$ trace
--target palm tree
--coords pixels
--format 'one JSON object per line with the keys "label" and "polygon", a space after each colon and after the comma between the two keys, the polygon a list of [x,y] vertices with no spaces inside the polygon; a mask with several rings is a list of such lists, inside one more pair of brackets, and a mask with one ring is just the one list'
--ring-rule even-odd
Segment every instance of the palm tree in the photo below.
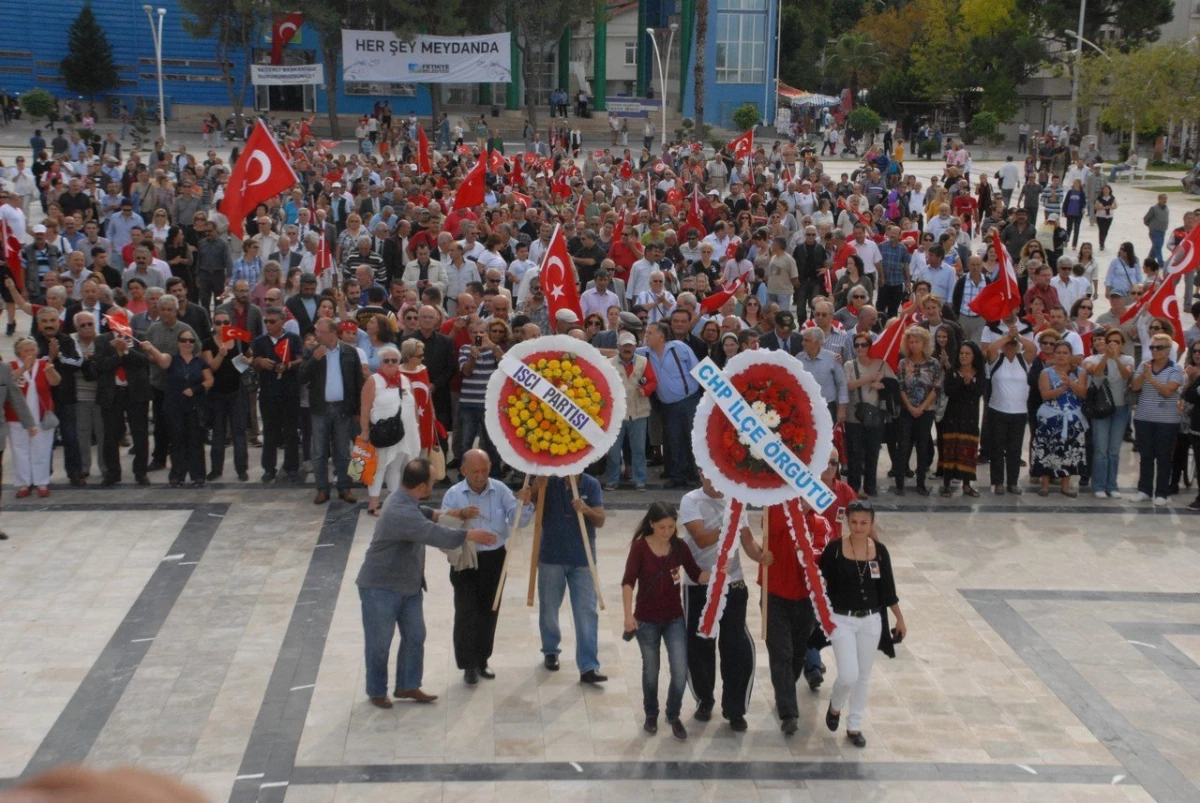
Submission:
{"label": "palm tree", "polygon": [[851,32],[843,35],[836,42],[833,52],[828,55],[825,61],[826,76],[846,81],[850,92],[852,106],[857,103],[861,81],[873,81],[883,66],[883,60],[876,43],[868,34]]}

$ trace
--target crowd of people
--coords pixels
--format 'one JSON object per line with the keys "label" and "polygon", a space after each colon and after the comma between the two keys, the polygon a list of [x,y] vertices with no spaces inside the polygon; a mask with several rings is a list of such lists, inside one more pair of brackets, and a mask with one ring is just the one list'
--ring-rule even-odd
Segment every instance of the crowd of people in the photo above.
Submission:
{"label": "crowd of people", "polygon": [[[300,183],[252,210],[235,237],[221,208],[232,166],[215,151],[194,155],[184,147],[123,154],[115,136],[96,143],[60,135],[4,169],[0,218],[28,242],[6,257],[3,291],[10,335],[31,316],[0,376],[17,497],[50,496],[55,451],[71,486],[121,484],[126,449],[137,485],[164,471],[170,487],[221,480],[230,444],[235,477],[249,483],[253,446],[264,483],[315,481],[314,503],[357,503],[350,468],[351,445],[368,440],[376,458],[366,509],[381,518],[358,581],[363,605],[369,697],[389,708],[387,657],[396,624],[402,630],[394,697],[423,702],[421,588],[426,544],[447,549],[455,600],[454,655],[468,685],[488,677],[506,539],[541,494],[551,522],[539,556],[540,624],[545,669],[559,669],[558,609],[570,589],[580,681],[603,683],[596,647],[596,598],[576,514],[583,515],[590,540],[604,523],[603,494],[622,487],[647,491],[651,469],[684,495],[681,507],[654,501],[636,531],[622,581],[625,628],[642,650],[645,730],[657,731],[659,645],[666,644],[671,681],[664,714],[676,737],[687,738],[679,708],[689,672],[703,721],[714,711],[715,649],[721,649],[722,714],[742,731],[753,671],[740,566],[716,643],[694,637],[702,586],[711,568],[723,501],[695,466],[690,432],[702,390],[689,371],[708,356],[721,366],[742,350],[784,350],[814,376],[837,426],[838,451],[822,473],[840,499],[829,518],[808,510],[835,619],[839,675],[825,723],[835,730],[848,705],[847,736],[859,746],[874,642],[887,650],[906,633],[885,548],[871,536],[885,445],[893,493],[979,496],[979,465],[988,464],[992,494],[1021,494],[1023,465],[1038,493],[1118,499],[1123,440],[1133,438],[1140,468],[1133,499],[1163,506],[1189,482],[1189,456],[1199,451],[1200,330],[1145,313],[1121,323],[1127,305],[1163,282],[1162,250],[1190,235],[1196,212],[1173,230],[1165,198],[1145,214],[1153,256],[1139,262],[1133,242],[1122,242],[1106,270],[1099,264],[1116,204],[1097,160],[1008,161],[992,176],[977,173],[963,144],[948,141],[942,173],[925,182],[904,169],[900,147],[835,178],[813,151],[778,142],[740,158],[677,143],[657,153],[607,149],[573,153],[556,140],[546,155],[497,157],[482,143],[434,152],[432,173],[419,172],[416,131],[388,120],[383,128],[397,145],[374,153],[333,153],[297,128],[285,136]],[[601,350],[622,377],[627,409],[617,444],[579,479],[579,499],[561,478],[537,478],[514,494],[521,477],[504,465],[483,421],[487,381],[512,345],[550,334],[570,335]],[[767,649],[781,730],[797,731],[796,681],[819,687],[823,674],[809,589],[783,515],[772,517],[766,545],[742,538],[747,557],[770,566]],[[566,240],[581,304],[552,312],[539,269],[557,227]],[[1016,270],[1023,303],[1004,320],[983,320],[970,304],[1002,270],[995,237]],[[477,158],[491,164],[483,203],[462,209],[452,198]],[[879,354],[879,338],[900,318],[899,354]],[[440,512],[419,508],[437,484],[445,488]],[[436,522],[443,514],[470,525],[456,530]],[[1111,309],[1092,319],[1101,296]],[[1187,283],[1184,304],[1198,314]]]}

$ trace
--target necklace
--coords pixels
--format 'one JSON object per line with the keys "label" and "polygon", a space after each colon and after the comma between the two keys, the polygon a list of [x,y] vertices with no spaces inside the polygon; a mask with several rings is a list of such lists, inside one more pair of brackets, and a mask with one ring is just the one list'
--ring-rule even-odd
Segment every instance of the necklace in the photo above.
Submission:
{"label": "necklace", "polygon": [[866,546],[864,558],[861,562],[857,558],[852,539],[847,539],[851,545],[850,558],[854,564],[855,572],[858,582],[861,599],[865,604],[868,600],[866,586],[870,570],[869,562],[867,559],[869,556],[869,540]]}

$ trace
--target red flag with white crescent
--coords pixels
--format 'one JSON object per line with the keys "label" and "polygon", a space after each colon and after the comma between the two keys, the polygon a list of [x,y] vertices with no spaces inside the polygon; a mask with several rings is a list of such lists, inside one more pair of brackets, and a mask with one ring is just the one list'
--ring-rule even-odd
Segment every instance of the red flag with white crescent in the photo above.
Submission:
{"label": "red flag with white crescent", "polygon": [[734,297],[736,293],[743,283],[743,278],[738,278],[729,288],[719,291],[708,296],[701,301],[700,308],[703,313],[711,315],[719,310],[727,302]]}
{"label": "red flag with white crescent", "polygon": [[[1121,324],[1133,319],[1145,309],[1151,308],[1151,303],[1161,309],[1165,306],[1165,299],[1160,296],[1175,295],[1178,278],[1200,267],[1200,226],[1195,226],[1180,242],[1172,252],[1166,263],[1167,270],[1163,280],[1152,288],[1146,290],[1141,298],[1127,309],[1120,319]],[[1175,312],[1178,314],[1178,304]],[[1177,327],[1177,337],[1180,331]]]}
{"label": "red flag with white crescent", "polygon": [[879,338],[868,350],[869,356],[874,359],[883,359],[892,367],[893,371],[898,370],[901,348],[904,332],[917,321],[913,313],[913,305],[911,301],[892,322],[888,324]]}
{"label": "red flag with white crescent", "polygon": [[469,208],[483,203],[486,195],[486,159],[479,159],[458,188],[453,201],[453,211]]}
{"label": "red flag with white crescent", "polygon": [[974,311],[989,322],[1002,321],[1022,305],[1021,298],[1017,281],[1011,258],[1007,250],[1000,241],[998,232],[992,231],[992,244],[997,254],[999,265],[997,280],[988,283],[968,305],[970,309]]}
{"label": "red flag with white crescent", "polygon": [[274,349],[275,354],[279,357],[280,362],[286,363],[290,363],[292,359],[291,343],[288,337],[284,336],[275,344]]}
{"label": "red flag with white crescent", "polygon": [[513,197],[527,209],[532,206],[532,198],[529,196],[513,189],[512,193]]}
{"label": "red flag with white crescent", "polygon": [[319,276],[326,270],[332,266],[332,256],[331,251],[324,233],[319,236],[317,251],[315,257],[314,271],[315,275]]}
{"label": "red flag with white crescent", "polygon": [[540,285],[547,301],[550,320],[554,321],[558,310],[570,309],[582,320],[583,315],[572,261],[568,251],[565,236],[561,226],[556,226],[549,245],[543,258],[539,274]]}
{"label": "red flag with white crescent", "polygon": [[736,161],[745,158],[749,158],[753,155],[754,147],[754,130],[751,129],[727,144]]}
{"label": "red flag with white crescent", "polygon": [[294,12],[283,15],[275,20],[272,27],[272,41],[271,64],[278,65],[282,63],[282,48],[287,43],[297,34],[304,21],[303,13]]}
{"label": "red flag with white crescent", "polygon": [[109,328],[114,332],[129,337],[133,337],[134,332],[129,323],[127,315],[123,312],[114,312],[110,313],[105,313],[103,316],[109,324]]}
{"label": "red flag with white crescent", "polygon": [[698,192],[698,187],[694,184],[691,202],[686,218],[686,225],[690,228],[695,228],[701,237],[706,236],[707,231],[703,221],[703,214],[700,204],[700,196]]}
{"label": "red flag with white crescent", "polygon": [[417,155],[418,171],[423,175],[428,175],[433,172],[430,143],[425,133],[423,126],[418,125],[418,148]]}
{"label": "red flag with white crescent", "polygon": [[263,122],[259,119],[247,141],[245,150],[234,167],[229,179],[224,197],[220,205],[220,210],[228,220],[229,231],[240,238],[245,236],[243,223],[246,215],[260,203],[277,196],[299,182],[283,150]]}
{"label": "red flag with white crescent", "polygon": [[419,371],[408,375],[412,388],[416,409],[421,448],[430,448],[437,442],[434,410],[429,376],[427,368],[423,368]]}
{"label": "red flag with white crescent", "polygon": [[1180,313],[1180,305],[1178,297],[1169,282],[1163,282],[1163,287],[1171,287],[1170,291],[1162,292],[1156,292],[1148,309],[1152,317],[1165,319],[1170,322],[1174,330],[1174,339],[1182,353],[1186,353],[1187,345],[1184,336]]}
{"label": "red flag with white crescent", "polygon": [[24,291],[24,272],[21,254],[21,245],[20,241],[14,232],[10,230],[5,220],[0,220],[0,240],[2,244],[4,260],[12,277],[14,282],[20,290]]}

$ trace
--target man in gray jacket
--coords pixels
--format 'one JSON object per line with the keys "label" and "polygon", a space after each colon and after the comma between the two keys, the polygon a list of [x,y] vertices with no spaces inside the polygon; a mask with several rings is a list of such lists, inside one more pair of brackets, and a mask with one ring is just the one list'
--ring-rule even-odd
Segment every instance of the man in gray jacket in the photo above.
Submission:
{"label": "man in gray jacket", "polygon": [[1157,204],[1149,208],[1143,219],[1143,223],[1147,227],[1151,246],[1148,256],[1156,260],[1161,267],[1163,263],[1162,249],[1169,226],[1168,196],[1160,193],[1157,198]]}
{"label": "man in gray jacket", "polygon": [[[459,548],[466,541],[485,546],[495,544],[496,536],[483,529],[453,529],[436,524],[441,513],[417,503],[431,496],[433,485],[429,460],[419,458],[408,462],[403,471],[400,489],[395,490],[386,502],[356,581],[361,599],[364,630],[367,692],[371,703],[381,708],[392,708],[392,703],[387,696],[388,658],[393,635],[398,624],[400,631],[400,643],[394,697],[429,704],[438,698],[421,691],[425,632],[423,613],[425,546],[447,549]],[[443,512],[464,521],[480,516],[479,509],[475,506]]]}

